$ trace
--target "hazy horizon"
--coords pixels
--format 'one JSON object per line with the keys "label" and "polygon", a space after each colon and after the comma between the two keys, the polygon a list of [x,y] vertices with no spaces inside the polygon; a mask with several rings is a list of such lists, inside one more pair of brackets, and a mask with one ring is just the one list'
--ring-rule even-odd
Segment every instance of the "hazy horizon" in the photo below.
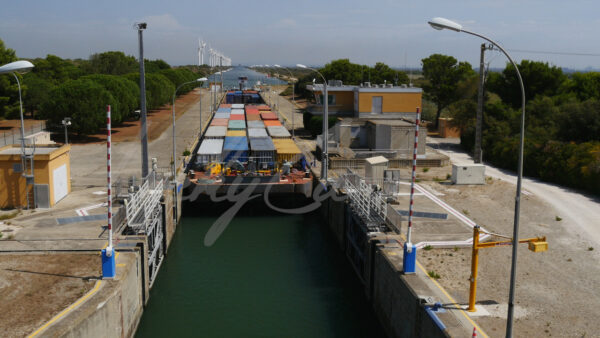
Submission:
{"label": "hazy horizon", "polygon": [[[347,58],[356,63],[372,65],[379,61],[396,68],[420,68],[420,60],[434,53],[448,54],[478,67],[481,39],[462,33],[433,30],[426,22],[433,17],[443,16],[461,23],[467,29],[489,36],[508,49],[515,60],[527,59],[548,62],[553,65],[576,70],[599,69],[600,50],[596,30],[600,19],[595,16],[600,4],[590,1],[581,1],[576,4],[553,1],[465,1],[459,4],[439,0],[426,2],[401,2],[389,0],[377,0],[366,3],[357,1],[332,1],[324,3],[313,0],[291,4],[276,1],[203,3],[186,0],[167,5],[157,0],[138,2],[119,2],[112,0],[90,3],[68,0],[57,3],[35,0],[6,3],[0,16],[0,38],[22,58],[44,57],[49,54],[71,59],[87,59],[92,54],[116,49],[134,57],[138,54],[137,35],[132,23],[143,21],[149,23],[144,35],[145,58],[162,59],[172,65],[197,64],[198,39],[202,38],[231,59],[234,65],[271,64],[294,65],[298,63],[322,65],[334,59]],[[495,50],[486,54],[492,68],[504,68],[507,59]],[[549,52],[554,54],[529,53],[523,50]],[[592,55],[560,55],[566,53]]]}

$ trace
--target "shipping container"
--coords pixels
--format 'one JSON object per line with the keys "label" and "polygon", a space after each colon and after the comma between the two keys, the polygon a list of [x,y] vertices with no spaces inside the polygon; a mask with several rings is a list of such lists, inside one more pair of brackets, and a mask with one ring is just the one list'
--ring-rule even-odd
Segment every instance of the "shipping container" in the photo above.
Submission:
{"label": "shipping container", "polygon": [[262,110],[269,111],[272,109],[267,105],[260,105],[256,107],[258,110]]}
{"label": "shipping container", "polygon": [[230,113],[226,113],[222,112],[221,113],[217,112],[216,114],[215,112],[214,118],[223,119],[229,119],[230,117]]}
{"label": "shipping container", "polygon": [[230,113],[232,109],[230,108],[218,108],[216,112],[217,113]]}
{"label": "shipping container", "polygon": [[289,138],[292,136],[289,132],[285,127],[281,126],[268,126],[267,128],[269,135],[273,138]]}
{"label": "shipping container", "polygon": [[288,161],[294,163],[301,159],[302,153],[293,140],[289,139],[272,139],[273,142],[276,149],[277,155],[277,161],[283,163],[284,161]]}
{"label": "shipping container", "polygon": [[267,130],[264,128],[250,128],[249,126],[248,132],[248,136],[249,138],[258,137],[268,137]]}
{"label": "shipping container", "polygon": [[223,138],[226,136],[227,128],[228,127],[222,126],[210,126],[206,131],[204,134],[205,139]]}
{"label": "shipping container", "polygon": [[252,120],[248,119],[247,122],[247,126],[249,129],[252,128],[260,128],[264,129],[265,128],[265,124],[261,121]]}
{"label": "shipping container", "polygon": [[201,144],[197,153],[196,163],[204,165],[211,162],[222,162],[222,151],[224,139],[205,139]]}
{"label": "shipping container", "polygon": [[278,118],[276,114],[271,112],[266,113],[262,113],[262,111],[260,115],[262,120],[278,120]]}
{"label": "shipping container", "polygon": [[246,136],[246,131],[244,130],[228,130],[226,134],[226,137],[229,137],[242,136],[242,137]]}
{"label": "shipping container", "polygon": [[233,108],[231,111],[231,115],[244,115],[244,109],[239,109]]}
{"label": "shipping container", "polygon": [[265,126],[265,127],[274,126],[282,126],[281,122],[278,120],[265,120],[263,122]]}
{"label": "shipping container", "polygon": [[235,130],[245,130],[246,128],[246,126],[245,121],[241,120],[230,120],[228,124],[228,129]]}
{"label": "shipping container", "polygon": [[268,137],[250,137],[250,152],[251,160],[259,164],[259,168],[262,163],[270,163],[275,162],[276,156],[275,151],[275,147],[273,141]]}
{"label": "shipping container", "polygon": [[246,109],[246,114],[249,115],[259,115],[260,113],[261,112],[257,109]]}
{"label": "shipping container", "polygon": [[227,127],[229,119],[217,118],[213,118],[211,122],[210,126],[222,126]]}
{"label": "shipping container", "polygon": [[243,120],[245,120],[245,116],[243,115],[236,115],[232,114],[230,117],[230,121],[237,120],[245,121]]}
{"label": "shipping container", "polygon": [[247,114],[246,116],[246,120],[249,121],[261,121],[260,115],[258,114]]}
{"label": "shipping container", "polygon": [[247,162],[248,158],[248,150],[249,152],[247,137],[226,137],[224,142],[222,156],[224,162],[227,162],[237,160],[241,162]]}
{"label": "shipping container", "polygon": [[[244,109],[244,104],[236,103],[235,103],[231,105],[231,108],[234,109]],[[240,93],[241,95],[241,92]]]}
{"label": "shipping container", "polygon": [[220,104],[219,108],[231,108],[231,104]]}

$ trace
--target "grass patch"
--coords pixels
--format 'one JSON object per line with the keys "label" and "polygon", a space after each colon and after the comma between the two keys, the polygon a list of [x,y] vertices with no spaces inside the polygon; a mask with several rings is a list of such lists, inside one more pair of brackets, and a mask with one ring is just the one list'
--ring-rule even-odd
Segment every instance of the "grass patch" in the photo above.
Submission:
{"label": "grass patch", "polygon": [[191,154],[190,150],[186,149],[185,151],[184,149],[183,156],[189,156]]}
{"label": "grass patch", "polygon": [[429,270],[431,271],[428,271],[428,275],[432,278],[434,279],[438,279],[442,277],[439,274],[433,270]]}
{"label": "grass patch", "polygon": [[558,216],[555,216],[555,220],[558,221],[562,221],[562,218]]}
{"label": "grass patch", "polygon": [[469,215],[469,211],[465,209],[463,209],[462,212],[464,215]]}
{"label": "grass patch", "polygon": [[428,245],[424,247],[423,250],[428,251],[434,248],[430,245]]}
{"label": "grass patch", "polygon": [[425,167],[427,168],[423,168],[422,171],[425,173],[429,171],[429,168]]}
{"label": "grass patch", "polygon": [[4,220],[11,219],[15,217],[20,214],[20,210],[18,210],[8,214],[0,215],[0,220]]}
{"label": "grass patch", "polygon": [[446,176],[446,180],[452,179],[451,178],[451,174],[448,173]]}
{"label": "grass patch", "polygon": [[588,247],[588,251],[592,251],[595,249],[592,247]]}

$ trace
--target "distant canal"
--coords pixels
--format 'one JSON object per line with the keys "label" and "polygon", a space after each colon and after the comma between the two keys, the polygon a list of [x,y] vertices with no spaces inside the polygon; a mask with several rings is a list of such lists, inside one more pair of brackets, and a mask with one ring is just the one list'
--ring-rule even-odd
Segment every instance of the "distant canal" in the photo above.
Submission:
{"label": "distant canal", "polygon": [[353,271],[326,228],[318,224],[320,220],[315,214],[297,215],[237,216],[211,248],[203,245],[203,238],[217,217],[184,217],[176,233],[174,240],[152,290],[150,299],[138,329],[136,337],[179,337],[186,336],[209,337],[382,337],[383,333]]}
{"label": "distant canal", "polygon": [[[231,88],[239,88],[239,82],[238,78],[244,76],[248,78],[246,85],[246,87],[250,89],[260,81],[261,84],[268,84],[272,85],[285,84],[287,83],[276,78],[269,78],[264,74],[260,73],[248,68],[241,66],[234,66],[230,70],[223,73],[223,78],[224,88],[230,89]],[[212,75],[209,77],[209,81],[213,81],[220,82],[220,75]],[[208,86],[208,81],[205,85]]]}

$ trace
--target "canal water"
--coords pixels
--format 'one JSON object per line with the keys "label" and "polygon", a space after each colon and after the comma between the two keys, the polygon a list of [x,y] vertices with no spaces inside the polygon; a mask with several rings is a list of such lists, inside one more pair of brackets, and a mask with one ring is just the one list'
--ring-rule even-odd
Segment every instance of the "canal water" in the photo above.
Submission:
{"label": "canal water", "polygon": [[303,215],[286,215],[236,216],[212,247],[203,246],[204,236],[217,217],[183,217],[152,290],[150,298],[135,337],[177,337],[188,336],[211,337],[383,337],[383,333],[352,269],[327,228],[319,224],[320,218],[315,213]]}
{"label": "canal water", "polygon": [[[246,83],[246,87],[250,89],[260,81],[261,84],[277,85],[282,84],[286,84],[286,82],[276,78],[270,78],[265,74],[257,72],[249,68],[241,66],[236,66],[231,68],[227,71],[223,73],[223,84],[224,88],[228,89],[239,88],[239,82],[238,78],[244,76],[248,78]],[[213,74],[208,77],[208,80],[211,81],[220,82],[221,78],[219,74]],[[208,86],[208,82],[206,82],[204,86]]]}

